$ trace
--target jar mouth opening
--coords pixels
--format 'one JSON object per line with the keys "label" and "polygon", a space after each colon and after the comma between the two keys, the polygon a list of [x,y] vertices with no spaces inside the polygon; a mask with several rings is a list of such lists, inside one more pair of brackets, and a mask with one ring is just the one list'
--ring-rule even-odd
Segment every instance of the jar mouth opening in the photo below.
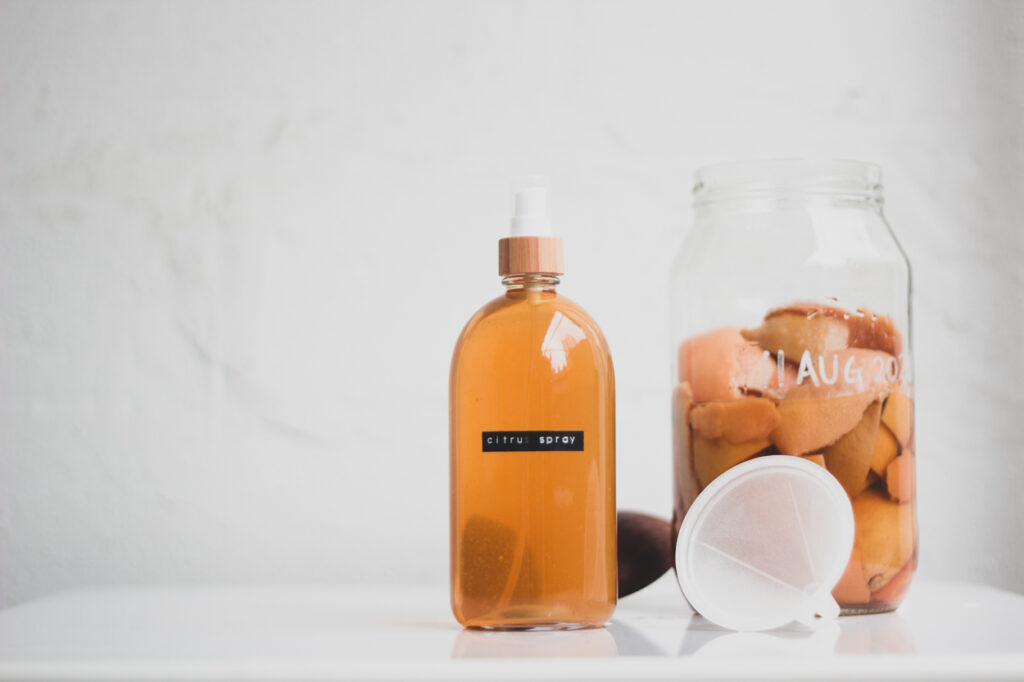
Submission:
{"label": "jar mouth opening", "polygon": [[695,173],[693,190],[694,204],[698,205],[721,201],[752,198],[813,197],[865,200],[880,203],[882,199],[882,169],[874,163],[852,160],[772,159],[720,163],[699,168]]}

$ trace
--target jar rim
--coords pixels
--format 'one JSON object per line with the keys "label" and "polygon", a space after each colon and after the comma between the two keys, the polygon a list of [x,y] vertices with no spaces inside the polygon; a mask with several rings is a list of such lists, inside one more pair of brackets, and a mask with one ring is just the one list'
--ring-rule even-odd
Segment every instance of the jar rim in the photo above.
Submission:
{"label": "jar rim", "polygon": [[882,172],[880,166],[871,162],[835,159],[794,159],[737,160],[700,167],[694,174],[693,196],[695,205],[733,199],[809,196],[831,197],[882,202]]}

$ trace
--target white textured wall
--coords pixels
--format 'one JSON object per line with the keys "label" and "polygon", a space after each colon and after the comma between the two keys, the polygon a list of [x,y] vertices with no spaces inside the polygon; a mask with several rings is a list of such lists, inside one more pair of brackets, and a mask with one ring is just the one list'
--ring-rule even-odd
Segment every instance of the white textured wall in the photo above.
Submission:
{"label": "white textured wall", "polygon": [[444,581],[447,576],[447,372],[452,342],[473,310],[498,292],[495,239],[506,229],[509,175],[537,169],[553,175],[557,226],[567,241],[569,270],[562,289],[591,310],[609,337],[618,372],[620,506],[668,514],[670,507],[666,272],[689,219],[689,175],[700,164],[733,158],[812,155],[878,160],[887,174],[888,215],[915,266],[922,575],[971,579],[1024,591],[1024,455],[1023,400],[1024,276],[1024,12],[1022,3],[443,3],[0,3],[0,605],[81,584],[187,581]]}

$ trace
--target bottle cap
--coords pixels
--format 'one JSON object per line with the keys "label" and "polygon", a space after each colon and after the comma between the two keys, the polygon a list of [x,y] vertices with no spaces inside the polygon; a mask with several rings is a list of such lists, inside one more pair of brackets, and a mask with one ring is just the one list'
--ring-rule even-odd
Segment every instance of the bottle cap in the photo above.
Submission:
{"label": "bottle cap", "polygon": [[547,184],[544,176],[527,176],[517,180],[518,186],[514,192],[513,216],[510,227],[510,236],[551,236],[551,228],[547,205]]}
{"label": "bottle cap", "polygon": [[702,491],[684,517],[676,543],[676,574],[682,593],[698,613],[719,626],[735,630],[766,630],[796,621],[811,625],[817,616],[830,619],[839,615],[839,607],[830,594],[842,575],[850,557],[854,536],[854,517],[849,499],[836,478],[821,466],[797,456],[779,455],[755,458],[727,470]]}
{"label": "bottle cap", "polygon": [[523,186],[514,193],[514,210],[510,228],[510,236],[499,240],[499,274],[503,276],[511,274],[539,273],[561,275],[564,271],[561,239],[551,235],[551,227],[547,209],[547,191],[543,177],[531,176],[522,181]]}

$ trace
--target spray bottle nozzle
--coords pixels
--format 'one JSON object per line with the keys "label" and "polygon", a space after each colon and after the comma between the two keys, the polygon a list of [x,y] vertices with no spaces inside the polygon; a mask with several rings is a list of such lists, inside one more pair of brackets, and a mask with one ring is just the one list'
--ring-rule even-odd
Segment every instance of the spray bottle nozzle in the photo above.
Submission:
{"label": "spray bottle nozzle", "polygon": [[542,179],[532,178],[528,185],[516,191],[514,203],[514,213],[511,223],[510,236],[551,236],[551,229],[547,209],[547,191]]}
{"label": "spray bottle nozzle", "polygon": [[547,190],[544,178],[536,176],[520,178],[515,187],[513,216],[511,222],[510,236],[499,240],[499,274],[503,277],[510,274],[538,273],[560,275],[564,273],[561,238],[553,237],[547,210]]}

